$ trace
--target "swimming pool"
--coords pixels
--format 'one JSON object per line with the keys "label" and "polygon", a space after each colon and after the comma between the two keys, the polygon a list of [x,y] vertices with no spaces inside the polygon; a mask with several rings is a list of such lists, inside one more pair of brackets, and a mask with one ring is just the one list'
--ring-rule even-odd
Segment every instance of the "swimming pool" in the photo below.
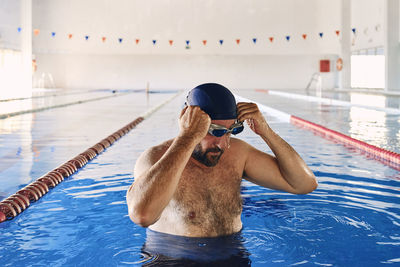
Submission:
{"label": "swimming pool", "polygon": [[[373,266],[400,263],[400,172],[342,146],[267,115],[271,127],[297,150],[317,176],[319,188],[311,194],[303,196],[292,195],[263,188],[244,181],[241,189],[244,205],[242,217],[244,227],[236,241],[240,240],[238,256],[253,266],[287,266],[292,265],[315,266]],[[5,266],[45,266],[114,266],[156,264],[162,259],[164,264],[175,261],[146,252],[146,230],[129,221],[125,200],[126,190],[133,181],[132,173],[135,160],[144,149],[163,140],[173,137],[177,132],[177,119],[183,99],[178,97],[137,126],[134,130],[107,149],[78,172],[60,184],[28,209],[12,220],[0,224],[0,263]],[[226,240],[193,240],[183,243],[199,250],[226,244]],[[270,151],[259,139],[247,129],[239,137],[264,151]],[[218,258],[217,265],[232,264],[231,259],[222,260]],[[51,151],[42,154],[41,162],[51,157]],[[195,252],[189,250],[189,254],[193,256]]]}

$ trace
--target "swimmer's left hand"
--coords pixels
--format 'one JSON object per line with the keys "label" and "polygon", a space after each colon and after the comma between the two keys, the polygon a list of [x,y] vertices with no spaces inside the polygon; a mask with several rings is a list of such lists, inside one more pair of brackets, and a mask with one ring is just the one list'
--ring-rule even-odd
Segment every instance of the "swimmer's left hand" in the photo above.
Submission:
{"label": "swimmer's left hand", "polygon": [[259,135],[264,135],[269,128],[269,126],[266,121],[264,117],[258,108],[258,106],[254,103],[239,102],[237,105],[238,120],[242,122],[246,121],[252,131]]}

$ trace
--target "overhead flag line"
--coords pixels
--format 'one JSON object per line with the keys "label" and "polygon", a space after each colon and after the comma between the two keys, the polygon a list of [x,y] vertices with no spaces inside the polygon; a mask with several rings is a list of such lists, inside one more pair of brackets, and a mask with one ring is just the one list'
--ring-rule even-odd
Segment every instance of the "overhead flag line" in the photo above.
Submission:
{"label": "overhead flag line", "polygon": [[[276,35],[265,37],[270,43],[274,43],[274,41],[278,41],[281,39]],[[290,42],[296,39],[296,35],[284,35],[283,40],[286,40],[286,42]],[[57,39],[62,37],[62,34],[57,34],[57,32],[55,31],[50,32],[51,37]],[[311,34],[302,33],[300,39],[309,41]],[[33,33],[35,37],[42,35],[41,30],[36,28],[37,29],[33,29]],[[242,43],[247,41],[242,38],[237,38],[233,40],[235,41],[237,46]],[[263,38],[255,38],[255,37],[250,39],[255,44],[263,44],[259,41]],[[320,37],[314,39],[322,39],[327,36],[324,32],[320,32],[316,35]],[[154,46],[164,42],[159,40],[153,39],[151,41]],[[125,37],[120,37],[116,39],[120,44],[125,40],[130,39]],[[177,45],[176,40],[170,39],[168,42],[170,46]],[[341,34],[341,30],[336,30],[332,32],[339,38]],[[94,40],[96,40],[87,35],[83,35],[85,41]],[[73,37],[77,34],[69,33],[66,35],[69,40],[73,39]],[[225,39],[219,39],[218,42],[220,46],[226,44]],[[103,36],[100,38],[103,43],[105,43],[107,39],[110,40],[107,36]],[[355,35],[357,35],[357,28],[351,28],[351,32]],[[201,41],[205,47],[210,40],[205,39]],[[187,48],[192,42],[193,44],[192,40],[185,40],[186,46]],[[17,26],[17,30],[20,34],[22,32],[23,28]],[[134,42],[138,45],[141,39],[134,39]],[[80,39],[75,37],[74,39]],[[123,43],[129,43],[129,41]]]}

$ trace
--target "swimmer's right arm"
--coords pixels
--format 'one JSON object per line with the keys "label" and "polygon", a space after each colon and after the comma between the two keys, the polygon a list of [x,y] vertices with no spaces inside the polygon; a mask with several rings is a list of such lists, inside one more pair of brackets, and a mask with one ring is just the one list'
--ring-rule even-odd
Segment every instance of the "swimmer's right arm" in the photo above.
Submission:
{"label": "swimmer's right arm", "polygon": [[196,145],[206,136],[211,120],[209,116],[198,107],[190,106],[182,110],[180,117],[180,133],[173,141],[165,153],[156,149],[150,149],[143,153],[136,162],[134,172],[135,180],[127,192],[127,200],[129,215],[132,221],[144,227],[154,224],[159,218],[162,212],[172,198],[175,192],[184,169]]}

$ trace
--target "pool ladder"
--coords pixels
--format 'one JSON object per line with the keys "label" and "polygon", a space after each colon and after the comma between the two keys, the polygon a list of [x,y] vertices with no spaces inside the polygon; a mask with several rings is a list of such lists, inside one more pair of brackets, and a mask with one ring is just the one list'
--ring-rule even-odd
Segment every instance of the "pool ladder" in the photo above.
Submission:
{"label": "pool ladder", "polygon": [[311,86],[314,81],[316,82],[316,96],[318,97],[322,97],[322,78],[320,73],[318,72],[317,72],[312,75],[310,80],[308,84],[305,89],[306,90],[306,94],[308,95],[310,94],[309,90]]}

